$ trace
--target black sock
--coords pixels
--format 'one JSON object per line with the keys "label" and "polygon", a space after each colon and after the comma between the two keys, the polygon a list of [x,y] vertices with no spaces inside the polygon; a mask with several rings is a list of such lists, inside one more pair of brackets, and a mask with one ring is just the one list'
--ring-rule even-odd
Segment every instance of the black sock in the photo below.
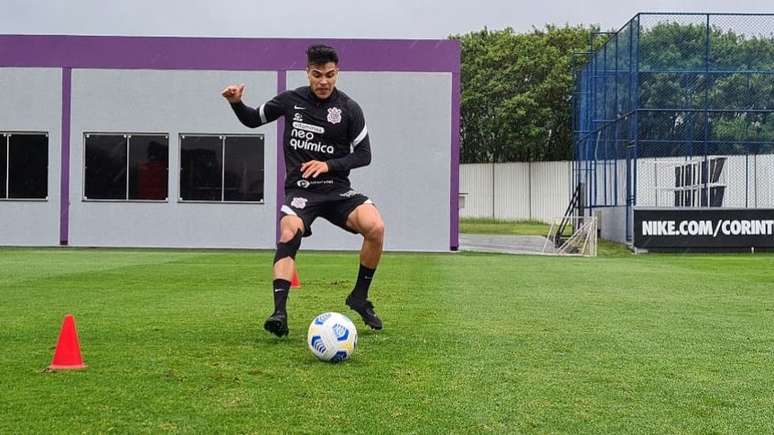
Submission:
{"label": "black sock", "polygon": [[282,279],[275,279],[273,282],[273,293],[274,297],[275,313],[286,313],[286,304],[289,292],[290,285],[291,285],[290,281]]}
{"label": "black sock", "polygon": [[368,291],[376,269],[371,269],[361,264],[359,270],[356,284],[352,292],[353,296],[359,299],[368,299]]}

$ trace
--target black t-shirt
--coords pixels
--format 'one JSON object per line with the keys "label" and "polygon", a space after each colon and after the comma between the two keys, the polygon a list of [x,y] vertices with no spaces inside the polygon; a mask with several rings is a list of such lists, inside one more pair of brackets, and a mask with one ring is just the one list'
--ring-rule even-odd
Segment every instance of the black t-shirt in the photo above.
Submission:
{"label": "black t-shirt", "polygon": [[[371,156],[369,136],[362,111],[358,104],[344,93],[335,88],[329,98],[322,100],[316,97],[309,86],[283,92],[254,110],[240,102],[231,105],[237,116],[244,125],[253,128],[266,124],[284,116],[286,122],[284,131],[283,144],[286,171],[285,188],[304,188],[324,191],[350,186],[349,170],[370,164]],[[328,162],[329,173],[320,174],[317,178],[303,179],[300,169],[301,163],[313,160]]]}

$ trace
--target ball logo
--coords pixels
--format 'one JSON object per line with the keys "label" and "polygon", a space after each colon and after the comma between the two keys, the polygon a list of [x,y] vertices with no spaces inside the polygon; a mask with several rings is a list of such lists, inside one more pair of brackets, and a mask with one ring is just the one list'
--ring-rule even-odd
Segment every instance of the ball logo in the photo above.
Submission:
{"label": "ball logo", "polygon": [[336,325],[333,325],[332,329],[338,341],[346,341],[349,335],[349,331],[345,326],[338,324],[334,324]]}
{"label": "ball logo", "polygon": [[333,363],[337,363],[345,360],[348,356],[346,351],[339,351],[329,360]]}
{"label": "ball logo", "polygon": [[314,336],[313,338],[312,336],[311,344],[314,349],[321,355],[325,353],[327,349],[321,337],[319,336]]}
{"label": "ball logo", "polygon": [[340,109],[333,107],[334,108],[329,108],[328,111],[327,120],[332,124],[336,124],[340,123],[342,119],[341,116],[342,111]]}
{"label": "ball logo", "polygon": [[315,324],[319,325],[323,325],[326,320],[332,316],[332,314],[330,313],[326,313],[319,315],[314,321]]}
{"label": "ball logo", "polygon": [[307,199],[306,198],[298,197],[294,197],[291,202],[291,206],[298,209],[304,209],[306,205],[307,201]]}

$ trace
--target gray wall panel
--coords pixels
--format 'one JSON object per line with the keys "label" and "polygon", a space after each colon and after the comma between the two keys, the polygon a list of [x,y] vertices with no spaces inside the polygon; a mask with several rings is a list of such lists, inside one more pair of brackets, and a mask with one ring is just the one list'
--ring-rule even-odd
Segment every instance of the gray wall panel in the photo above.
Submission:
{"label": "gray wall panel", "polygon": [[[225,85],[233,83],[247,83],[245,99],[251,102],[263,101],[276,95],[277,74],[273,72],[110,70],[72,70],[71,178],[70,244],[80,246],[149,246],[182,247],[272,248],[275,242],[276,180],[276,124],[251,130],[241,125],[220,93]],[[178,202],[180,159],[178,136],[182,133],[263,133],[265,137],[265,204],[207,204]],[[106,202],[83,202],[83,132],[136,132],[169,133],[169,199],[168,203]]]}
{"label": "gray wall panel", "polygon": [[530,168],[529,163],[502,163],[495,166],[495,211],[494,215],[496,219],[510,219],[527,220],[531,218],[530,199],[530,193],[529,189],[530,183]]}
{"label": "gray wall panel", "polygon": [[[451,73],[349,72],[342,71],[337,86],[360,104],[364,112],[372,146],[373,158],[370,166],[354,170],[351,175],[353,187],[365,193],[375,201],[385,221],[386,230],[385,249],[398,250],[448,251],[450,224],[451,96]],[[314,235],[304,241],[302,247],[310,249],[360,249],[361,237],[346,233],[321,218],[313,226]],[[304,71],[289,71],[287,82],[289,89],[309,84]]]}
{"label": "gray wall panel", "polygon": [[502,163],[465,164],[460,165],[461,183],[460,191],[466,193],[465,206],[461,211],[461,218],[493,218],[507,220],[535,220],[551,223],[555,217],[562,217],[570,199],[570,188],[571,162],[562,161],[558,162]]}
{"label": "gray wall panel", "polygon": [[611,207],[596,209],[594,213],[598,218],[597,222],[600,233],[600,237],[605,240],[615,241],[621,243],[626,243],[626,206],[620,206],[618,207]]}
{"label": "gray wall panel", "polygon": [[49,133],[48,154],[49,161],[48,176],[48,197],[46,201],[14,201],[0,200],[0,245],[38,246],[43,245],[59,245],[60,180],[62,105],[62,70],[46,68],[0,68],[0,127],[0,131],[32,131]]}
{"label": "gray wall panel", "polygon": [[570,190],[571,168],[572,162],[558,161],[556,162],[534,162],[530,164],[532,177],[531,188],[531,219],[537,220],[550,221],[550,219],[563,216],[571,198],[572,191]]}
{"label": "gray wall panel", "polygon": [[487,163],[460,164],[460,192],[464,197],[465,204],[460,211],[460,218],[494,218],[494,193],[496,180],[493,178],[495,165]]}

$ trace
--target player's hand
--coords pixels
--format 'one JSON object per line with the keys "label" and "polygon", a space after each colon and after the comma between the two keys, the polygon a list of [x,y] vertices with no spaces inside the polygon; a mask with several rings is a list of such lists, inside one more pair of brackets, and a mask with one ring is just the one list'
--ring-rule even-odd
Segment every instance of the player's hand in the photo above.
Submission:
{"label": "player's hand", "polygon": [[227,99],[231,103],[238,103],[241,101],[244,91],[245,87],[244,83],[239,85],[230,85],[225,88],[222,92],[222,96]]}
{"label": "player's hand", "polygon": [[318,175],[329,172],[329,168],[327,163],[320,161],[313,160],[303,163],[300,168],[303,178],[316,178]]}

